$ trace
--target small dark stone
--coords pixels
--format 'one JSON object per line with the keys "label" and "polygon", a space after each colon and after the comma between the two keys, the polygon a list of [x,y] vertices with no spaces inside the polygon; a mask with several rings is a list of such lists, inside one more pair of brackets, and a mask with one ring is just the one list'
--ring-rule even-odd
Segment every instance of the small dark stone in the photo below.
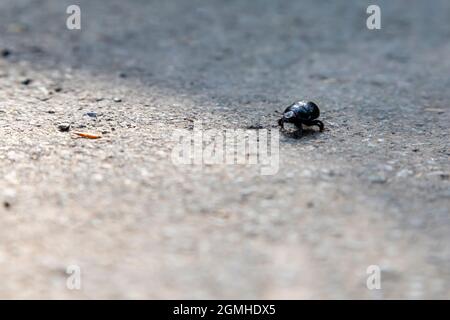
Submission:
{"label": "small dark stone", "polygon": [[261,125],[251,125],[246,127],[248,128],[246,129],[255,130],[261,129],[265,128]]}
{"label": "small dark stone", "polygon": [[28,78],[26,79],[24,79],[21,83],[21,84],[26,85],[27,85],[31,84],[33,80]]}
{"label": "small dark stone", "polygon": [[7,57],[11,55],[11,51],[7,49],[2,49],[0,53],[2,57],[6,58]]}
{"label": "small dark stone", "polygon": [[119,72],[119,77],[122,78],[127,78],[127,74],[123,72],[121,72],[120,74]]}
{"label": "small dark stone", "polygon": [[55,114],[56,112],[53,110],[48,110],[47,113],[51,114]]}
{"label": "small dark stone", "polygon": [[378,184],[383,184],[387,182],[387,180],[384,176],[380,175],[371,175],[373,176],[369,176],[369,180],[371,183]]}
{"label": "small dark stone", "polygon": [[62,90],[62,88],[61,87],[57,87],[53,90],[56,92],[61,92]]}
{"label": "small dark stone", "polygon": [[448,173],[442,173],[439,175],[442,180],[449,180],[450,176],[450,174]]}
{"label": "small dark stone", "polygon": [[64,132],[68,132],[70,129],[71,125],[68,123],[62,123],[57,126],[57,127],[59,131]]}
{"label": "small dark stone", "polygon": [[97,113],[95,112],[88,112],[84,114],[87,116],[93,118],[97,118]]}
{"label": "small dark stone", "polygon": [[4,201],[3,204],[4,208],[9,209],[10,209],[11,205],[8,201]]}

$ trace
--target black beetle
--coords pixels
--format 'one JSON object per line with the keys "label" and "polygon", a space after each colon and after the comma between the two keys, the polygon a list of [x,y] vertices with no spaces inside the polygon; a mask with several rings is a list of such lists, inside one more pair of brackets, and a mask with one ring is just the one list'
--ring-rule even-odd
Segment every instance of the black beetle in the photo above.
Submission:
{"label": "black beetle", "polygon": [[321,121],[316,119],[320,116],[320,111],[318,106],[314,102],[308,101],[299,101],[287,107],[283,114],[282,118],[278,120],[278,124],[284,129],[284,123],[291,123],[295,125],[298,129],[300,134],[302,133],[302,124],[309,126],[313,126],[315,125],[319,127],[320,131],[323,131],[324,125]]}

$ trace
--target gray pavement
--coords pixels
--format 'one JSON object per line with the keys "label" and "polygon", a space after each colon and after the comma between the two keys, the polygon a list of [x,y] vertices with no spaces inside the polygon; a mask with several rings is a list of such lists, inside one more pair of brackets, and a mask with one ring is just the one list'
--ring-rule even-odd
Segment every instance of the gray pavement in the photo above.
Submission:
{"label": "gray pavement", "polygon": [[[12,54],[0,59],[0,242],[0,298],[266,298],[270,299],[349,298],[450,298],[450,179],[449,149],[450,91],[450,2],[444,0],[422,1],[377,1],[382,11],[382,30],[366,29],[366,8],[372,1],[215,1],[147,1],[141,0],[77,1],[82,11],[82,31],[70,31],[65,28],[67,0],[4,0],[0,2],[0,49],[8,48]],[[242,129],[253,126],[273,129],[278,117],[277,113],[299,98],[318,102],[326,128],[323,133],[309,131],[299,140],[281,134],[279,173],[262,177],[259,168],[240,165],[176,166],[171,160],[173,130],[191,128],[193,120],[203,120],[203,128]],[[59,132],[56,125],[70,122],[73,130],[103,133],[99,140],[75,139],[73,133]],[[81,267],[82,290],[68,290],[66,269],[70,264]],[[368,290],[366,269],[371,265],[381,266],[381,290]],[[82,116],[87,112],[97,112],[97,118]],[[21,83],[26,79],[33,80],[28,86]]]}

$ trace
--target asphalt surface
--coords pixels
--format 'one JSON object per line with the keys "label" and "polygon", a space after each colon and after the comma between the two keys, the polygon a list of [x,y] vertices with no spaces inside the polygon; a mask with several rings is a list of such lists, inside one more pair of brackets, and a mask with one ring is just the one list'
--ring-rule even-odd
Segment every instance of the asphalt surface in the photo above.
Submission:
{"label": "asphalt surface", "polygon": [[[72,1],[2,0],[0,4],[0,49],[9,49],[12,54],[0,58],[0,247],[0,298],[289,298],[450,298],[450,166],[449,162],[450,84],[450,2],[444,0],[422,1],[376,1],[382,12],[382,30],[366,29],[368,1],[137,1],[77,1],[82,11],[82,31],[66,30],[66,8]],[[281,110],[299,98],[318,102],[326,129],[323,133],[308,131],[300,140],[281,134],[279,171],[276,175],[262,176],[258,166],[231,165],[175,166],[171,159],[173,130],[192,128],[192,121],[202,120],[204,129],[244,129],[252,126],[273,129]],[[81,267],[81,290],[68,290],[66,269],[70,264]],[[367,266],[381,266],[381,290],[366,288]],[[98,141],[74,137],[75,130],[103,134]],[[71,124],[71,132],[59,132],[58,124]],[[83,115],[93,111],[97,117]]]}

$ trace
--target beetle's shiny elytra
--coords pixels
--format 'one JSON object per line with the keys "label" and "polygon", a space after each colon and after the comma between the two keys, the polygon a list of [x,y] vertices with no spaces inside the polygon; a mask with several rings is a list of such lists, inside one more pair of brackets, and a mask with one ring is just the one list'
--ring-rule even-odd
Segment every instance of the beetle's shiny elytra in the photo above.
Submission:
{"label": "beetle's shiny elytra", "polygon": [[318,126],[321,132],[324,128],[323,123],[317,119],[320,115],[320,110],[318,106],[314,102],[308,101],[299,101],[286,108],[281,119],[279,119],[278,124],[284,129],[284,123],[291,123],[295,125],[301,133],[302,129],[302,124],[309,126]]}

